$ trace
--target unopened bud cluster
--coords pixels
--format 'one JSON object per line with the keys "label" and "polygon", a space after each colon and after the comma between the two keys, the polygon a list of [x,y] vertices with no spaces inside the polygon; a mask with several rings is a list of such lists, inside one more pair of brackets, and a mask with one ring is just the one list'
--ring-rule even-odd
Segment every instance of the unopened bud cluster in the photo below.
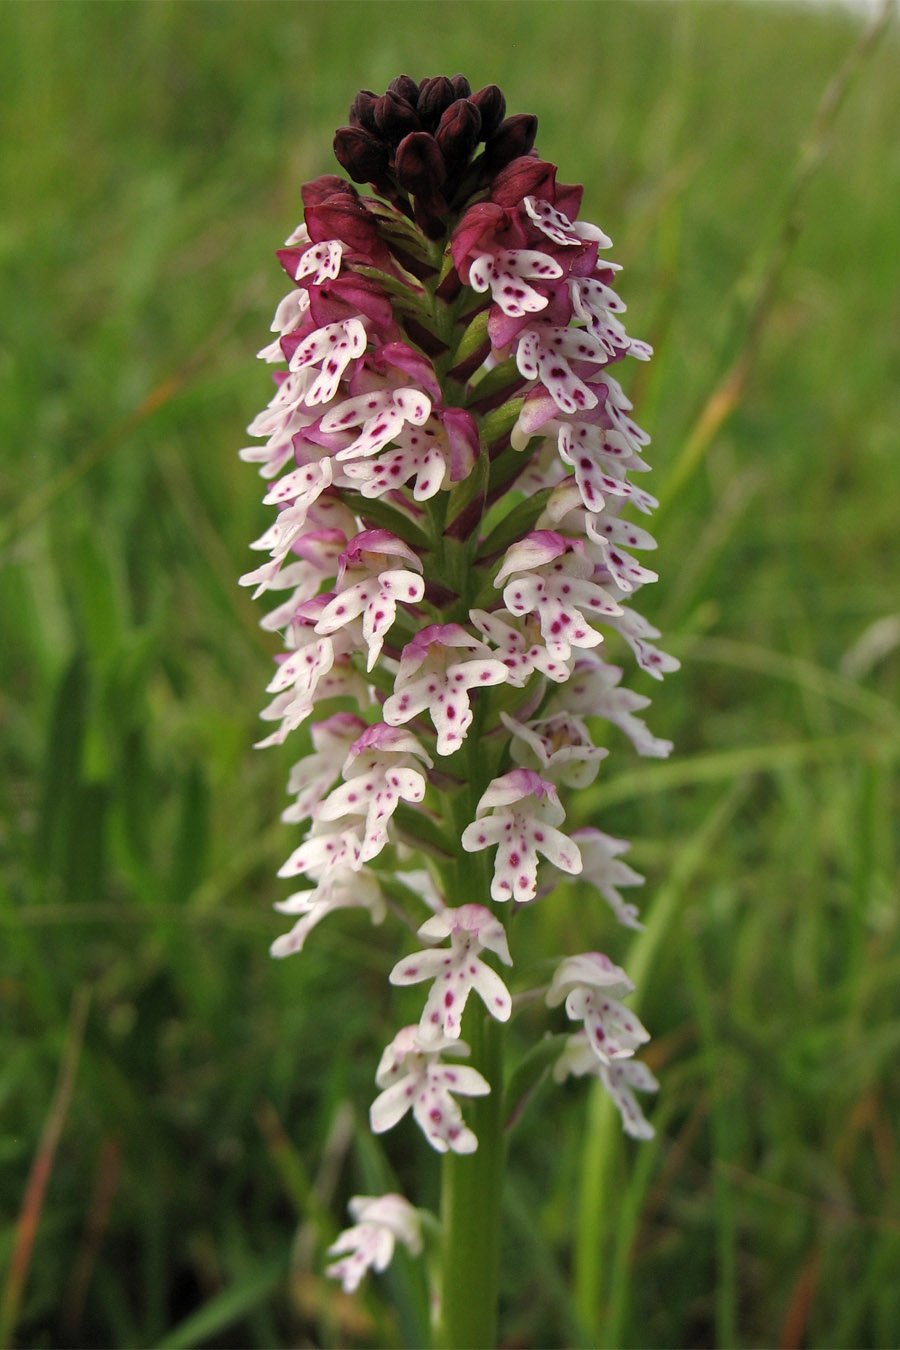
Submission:
{"label": "unopened bud cluster", "polygon": [[[657,576],[635,557],[656,545],[631,516],[650,513],[656,501],[638,484],[647,440],[611,367],[628,355],[646,361],[651,349],[625,332],[608,237],[578,216],[583,189],[557,183],[555,167],[534,153],[535,117],[505,117],[505,98],[494,85],[473,93],[463,76],[416,81],[401,75],[381,97],[363,90],[335,139],[336,157],[355,182],[372,184],[375,197],[330,174],[303,186],[304,218],[278,255],[293,285],[277,309],[264,359],[277,364],[274,396],[248,429],[264,443],[240,452],[260,466],[277,517],[253,547],[266,556],[241,582],[278,598],[262,625],[284,638],[263,717],[274,726],[261,745],[279,743],[306,723],[312,746],[291,770],[286,818],[307,828],[279,874],[305,881],[277,907],[296,922],[272,947],[278,957],[300,950],[314,926],[338,908],[366,909],[375,923],[401,909],[420,941],[390,972],[393,985],[427,985],[420,1021],[398,1030],[378,1065],[371,1127],[385,1131],[410,1112],[436,1150],[466,1153],[478,1147],[458,1100],[501,1089],[463,1062],[462,1015],[473,989],[491,1017],[508,1020],[513,1004],[500,967],[514,965],[516,926],[564,874],[593,884],[625,926],[639,927],[635,909],[619,892],[643,880],[621,858],[628,845],[594,828],[565,830],[567,794],[593,783],[607,751],[593,740],[600,720],[616,724],[643,756],[669,754],[637,715],[649,701],[622,685],[623,670],[599,655],[605,637],[624,640],[641,668],[658,678],[678,664],[654,645],[657,632],[631,605],[637,591]],[[545,994],[577,1027],[560,1052],[553,1076],[593,1075],[613,1097],[630,1135],[652,1135],[633,1093],[657,1087],[649,1070],[632,1057],[648,1035],[623,1002],[635,986],[605,955],[587,951],[562,960]],[[339,1240],[333,1272],[352,1288],[367,1265],[383,1268],[398,1237],[414,1250],[420,1241],[414,1210],[399,1196],[357,1199],[358,1224]]]}

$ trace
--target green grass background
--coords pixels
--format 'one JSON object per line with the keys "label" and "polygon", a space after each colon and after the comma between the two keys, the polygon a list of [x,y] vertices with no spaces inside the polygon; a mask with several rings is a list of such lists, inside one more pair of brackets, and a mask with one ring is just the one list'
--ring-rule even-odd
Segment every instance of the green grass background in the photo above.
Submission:
{"label": "green grass background", "polygon": [[[266,956],[291,831],[277,821],[293,749],[252,753],[272,648],[236,580],[267,517],[255,473],[236,459],[245,425],[268,398],[267,372],[253,360],[284,287],[273,251],[300,218],[300,182],[331,168],[330,137],[359,86],[381,90],[396,73],[456,73],[504,87],[510,109],[540,115],[539,150],[585,188],[585,214],[614,236],[631,331],[656,343],[657,359],[627,377],[653,444],[661,580],[643,604],[685,665],[654,694],[652,729],[677,743],[669,763],[639,762],[618,741],[580,816],[633,839],[648,930],[633,943],[574,885],[541,904],[535,938],[545,956],[598,945],[640,977],[640,1013],[655,1036],[649,1060],[662,1079],[653,1144],[632,1146],[582,1085],[540,1089],[514,1137],[505,1227],[503,1333],[507,1346],[889,1346],[900,1340],[900,1027],[898,914],[900,263],[900,99],[896,28],[862,66],[828,138],[808,141],[821,94],[858,39],[859,25],[843,10],[715,3],[162,3],[9,3],[0,8],[0,505],[0,857],[0,1252],[7,1336],[22,1346],[398,1345],[421,1337],[422,1282],[403,1260],[351,1305],[321,1275],[323,1248],[345,1222],[346,1197],[393,1181],[422,1203],[437,1201],[435,1160],[408,1123],[375,1147],[362,1130],[378,1054],[396,1021],[386,982],[397,935],[346,915],[317,930],[305,955],[277,965]],[[782,243],[791,247],[769,298],[753,308]],[[801,193],[795,174],[825,157]]]}

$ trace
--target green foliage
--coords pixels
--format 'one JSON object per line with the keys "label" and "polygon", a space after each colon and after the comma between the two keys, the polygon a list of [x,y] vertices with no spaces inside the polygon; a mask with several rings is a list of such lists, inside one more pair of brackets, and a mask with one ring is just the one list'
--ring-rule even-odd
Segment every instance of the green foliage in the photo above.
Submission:
{"label": "green foliage", "polygon": [[[272,252],[300,217],[299,183],[331,168],[330,136],[358,87],[382,88],[397,73],[456,72],[504,87],[511,110],[539,113],[541,151],[586,188],[585,212],[615,238],[631,332],[655,342],[656,361],[627,375],[641,423],[653,433],[661,583],[641,603],[685,663],[653,696],[652,727],[678,747],[670,763],[637,762],[617,739],[580,819],[635,840],[632,859],[646,873],[645,932],[632,939],[572,883],[535,908],[525,961],[599,946],[635,975],[661,1087],[655,1142],[635,1148],[582,1083],[555,1090],[535,1073],[511,1148],[503,1327],[513,1345],[895,1345],[900,1337],[900,1150],[897,845],[900,660],[897,567],[900,125],[896,32],[864,64],[827,142],[810,132],[820,95],[858,37],[849,14],[783,6],[462,3],[429,5],[85,5],[9,5],[3,10],[0,271],[6,340],[0,363],[0,669],[2,673],[0,1135],[0,1279],[19,1345],[388,1345],[413,1343],[425,1313],[419,1267],[401,1264],[352,1303],[321,1276],[324,1246],[344,1224],[347,1195],[392,1180],[422,1204],[436,1203],[435,1160],[408,1123],[378,1146],[356,1129],[389,1028],[387,976],[396,938],[357,915],[332,917],[301,956],[277,965],[267,955],[291,832],[278,821],[291,750],[251,753],[271,646],[236,579],[266,518],[256,477],[236,456],[244,426],[267,398],[267,373],[251,361],[284,288]],[[525,1048],[547,1024],[524,1008],[511,1034]],[[38,1224],[21,1288],[22,1213]],[[41,1194],[28,1184],[41,1160],[51,1166]],[[84,1038],[70,1031],[90,989]],[[65,1063],[74,1069],[70,1095],[56,1090]]]}

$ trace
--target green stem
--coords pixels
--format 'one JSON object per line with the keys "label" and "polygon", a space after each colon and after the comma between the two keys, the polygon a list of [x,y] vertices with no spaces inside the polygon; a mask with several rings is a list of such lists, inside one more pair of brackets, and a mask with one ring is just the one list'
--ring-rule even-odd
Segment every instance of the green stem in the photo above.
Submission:
{"label": "green stem", "polygon": [[500,1217],[505,1158],[502,1103],[503,1027],[474,1007],[468,1029],[472,1051],[472,1063],[491,1084],[491,1094],[474,1100],[469,1119],[478,1140],[477,1152],[467,1155],[447,1154],[443,1160],[441,1210],[443,1245],[441,1317],[437,1343],[449,1350],[484,1350],[497,1344],[497,1311],[499,1284]]}
{"label": "green stem", "polygon": [[[465,1114],[479,1144],[475,1152],[464,1156],[450,1152],[443,1158],[441,1203],[442,1259],[441,1295],[436,1344],[448,1350],[485,1350],[496,1345],[500,1259],[500,1221],[505,1162],[503,1045],[505,1028],[486,1013],[479,1000],[472,997],[463,1018],[463,1037],[471,1048],[471,1063],[490,1084],[490,1094],[473,1099]],[[447,812],[459,834],[475,816],[477,802],[497,766],[480,745],[484,703],[480,700],[466,744],[468,780],[464,789],[446,802]],[[468,853],[460,849],[453,865],[445,871],[445,885],[448,904],[488,903],[492,870],[486,852]]]}

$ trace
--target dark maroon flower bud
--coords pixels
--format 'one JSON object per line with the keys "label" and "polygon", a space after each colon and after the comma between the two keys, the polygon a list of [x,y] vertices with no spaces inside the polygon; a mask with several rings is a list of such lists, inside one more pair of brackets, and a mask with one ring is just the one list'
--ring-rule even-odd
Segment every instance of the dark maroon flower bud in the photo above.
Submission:
{"label": "dark maroon flower bud", "polygon": [[392,91],[388,91],[384,96],[376,100],[374,107],[374,114],[378,129],[384,138],[394,146],[407,134],[421,129],[421,125],[415,110],[408,101]]}
{"label": "dark maroon flower bud", "polygon": [[394,93],[405,99],[415,106],[419,92],[419,87],[417,82],[404,73],[392,80],[388,87],[388,92]]}
{"label": "dark maroon flower bud", "polygon": [[420,87],[417,108],[421,124],[427,130],[434,130],[438,124],[443,113],[456,97],[451,81],[444,75],[424,80]]}
{"label": "dark maroon flower bud", "polygon": [[460,98],[445,110],[435,134],[435,140],[441,151],[450,177],[455,176],[468,162],[480,139],[481,119],[478,109],[470,102]]}
{"label": "dark maroon flower bud", "polygon": [[504,95],[497,85],[487,85],[471,96],[470,100],[479,110],[482,122],[482,138],[486,140],[493,136],[501,124],[505,115],[506,104]]}
{"label": "dark maroon flower bud", "polygon": [[416,224],[431,239],[440,237],[444,230],[443,218],[447,211],[447,203],[443,194],[446,172],[444,161],[435,139],[426,132],[415,132],[404,138],[397,148],[395,159],[395,174],[400,185],[414,197],[413,213]]}
{"label": "dark maroon flower bud", "polygon": [[389,261],[389,251],[379,236],[375,219],[368,211],[360,199],[336,193],[315,205],[307,205],[304,212],[304,218],[311,240],[316,243],[339,238],[352,255],[359,255],[368,265],[383,266]]}
{"label": "dark maroon flower bud", "polygon": [[371,132],[375,132],[377,128],[374,112],[374,106],[378,97],[370,90],[361,90],[356,96],[350,109],[349,122],[351,126],[360,126]]}
{"label": "dark maroon flower bud", "polygon": [[526,196],[533,196],[555,203],[556,199],[556,168],[554,164],[526,155],[515,159],[499,172],[492,180],[490,190],[491,200],[501,206],[514,206]]}
{"label": "dark maroon flower bud", "polygon": [[388,150],[377,136],[359,127],[345,127],[337,129],[334,139],[334,152],[338,161],[354,181],[364,183],[382,181],[387,175],[389,159]]}
{"label": "dark maroon flower bud", "polygon": [[471,94],[471,85],[464,75],[457,74],[451,78],[451,84],[457,99],[466,98]]}
{"label": "dark maroon flower bud", "polygon": [[397,147],[395,158],[395,174],[400,185],[415,196],[429,195],[443,186],[446,176],[446,171],[442,155],[434,137],[425,132],[415,132],[406,136]]}
{"label": "dark maroon flower bud", "polygon": [[314,207],[326,200],[336,195],[344,195],[354,199],[358,197],[357,189],[337,175],[327,174],[311,180],[301,186],[301,197],[305,207]]}
{"label": "dark maroon flower bud", "polygon": [[516,114],[506,119],[486,143],[485,154],[486,165],[491,172],[496,172],[518,157],[526,155],[532,149],[537,131],[537,117],[529,114]]}

